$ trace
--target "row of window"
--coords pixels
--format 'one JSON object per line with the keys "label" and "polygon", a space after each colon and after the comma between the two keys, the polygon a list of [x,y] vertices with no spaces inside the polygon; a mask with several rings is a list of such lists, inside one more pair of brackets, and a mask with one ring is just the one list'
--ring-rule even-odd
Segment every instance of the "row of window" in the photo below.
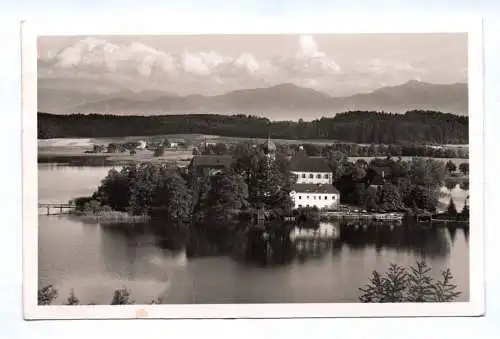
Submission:
{"label": "row of window", "polygon": [[[328,179],[330,178],[330,174],[323,174],[325,175],[320,174],[316,174],[316,177],[318,179],[325,178],[323,179]],[[308,174],[309,179],[314,179],[315,177],[315,175],[313,173],[309,173],[311,174]],[[302,173],[301,176],[301,178],[305,179],[307,176],[307,174],[306,173]]]}
{"label": "row of window", "polygon": [[[321,196],[313,196],[313,200],[321,200]],[[331,200],[335,200],[335,195],[332,195],[331,198]],[[302,197],[300,194],[298,197],[299,201],[300,199],[301,201]],[[328,196],[324,196],[324,200],[328,200]],[[307,199],[310,199],[310,196],[306,196]]]}

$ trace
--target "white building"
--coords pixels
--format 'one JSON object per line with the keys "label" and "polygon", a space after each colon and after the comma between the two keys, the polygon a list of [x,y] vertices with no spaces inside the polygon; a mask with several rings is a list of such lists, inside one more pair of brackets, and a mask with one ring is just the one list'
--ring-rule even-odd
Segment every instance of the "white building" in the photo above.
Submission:
{"label": "white building", "polygon": [[138,141],[139,145],[135,148],[137,149],[141,149],[140,150],[146,149],[147,145],[146,141],[142,140],[140,140]]}
{"label": "white building", "polygon": [[291,160],[290,167],[291,172],[297,176],[297,183],[302,184],[328,184],[332,185],[333,181],[332,171],[329,166],[324,157],[314,156],[316,157],[308,157],[304,150],[300,150]]}
{"label": "white building", "polygon": [[299,184],[295,184],[294,188],[290,195],[294,203],[294,208],[316,207],[320,209],[335,209],[340,201],[340,192],[331,184]]}
{"label": "white building", "polygon": [[294,203],[294,208],[316,207],[320,209],[335,209],[340,201],[340,193],[333,185],[333,174],[325,158],[321,157],[309,157],[302,148],[290,161],[290,171],[296,175],[296,183],[293,190],[290,195]]}

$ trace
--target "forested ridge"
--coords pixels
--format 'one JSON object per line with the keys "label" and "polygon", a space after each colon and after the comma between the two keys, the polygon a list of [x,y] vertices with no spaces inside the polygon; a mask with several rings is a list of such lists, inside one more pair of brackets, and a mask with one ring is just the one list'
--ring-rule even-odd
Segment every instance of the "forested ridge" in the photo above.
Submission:
{"label": "forested ridge", "polygon": [[272,121],[266,118],[244,115],[191,114],[181,115],[142,116],[130,116],[91,114],[58,115],[46,113],[38,113],[38,139],[84,137],[119,137],[139,135],[152,135],[190,133],[197,133],[236,137],[267,138],[269,134],[276,139],[330,139],[361,143],[380,143],[389,144],[406,142],[419,143],[454,144],[468,143],[468,117],[433,111],[409,111],[404,114],[395,114],[371,111],[352,111],[338,114],[331,118],[323,118],[310,121]]}

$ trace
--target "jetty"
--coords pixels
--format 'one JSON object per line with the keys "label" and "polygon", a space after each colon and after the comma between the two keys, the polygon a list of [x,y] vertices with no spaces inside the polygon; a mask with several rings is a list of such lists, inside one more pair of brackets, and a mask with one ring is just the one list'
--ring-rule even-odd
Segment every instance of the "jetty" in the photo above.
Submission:
{"label": "jetty", "polygon": [[323,211],[325,212],[320,212],[320,216],[335,219],[340,221],[357,222],[355,221],[365,222],[369,222],[392,223],[390,222],[401,223],[404,219],[404,213],[395,212],[389,213],[376,213],[362,212],[340,211]]}
{"label": "jetty", "polygon": [[72,213],[75,209],[75,205],[67,203],[39,203],[38,206],[38,214],[41,215],[57,215],[68,214]]}

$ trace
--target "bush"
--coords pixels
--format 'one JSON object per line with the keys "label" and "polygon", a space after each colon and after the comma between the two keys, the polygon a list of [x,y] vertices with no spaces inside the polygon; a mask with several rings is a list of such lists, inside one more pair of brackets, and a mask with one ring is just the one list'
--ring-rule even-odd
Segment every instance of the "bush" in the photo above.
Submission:
{"label": "bush", "polygon": [[49,305],[53,302],[52,301],[56,299],[58,294],[56,289],[51,285],[48,285],[38,290],[38,305]]}
{"label": "bush", "polygon": [[431,269],[423,262],[417,262],[416,267],[402,267],[392,263],[387,271],[383,276],[375,270],[365,288],[358,288],[363,293],[359,298],[363,303],[408,302],[450,302],[455,300],[461,293],[456,291],[456,285],[450,284],[453,278],[449,270],[442,271],[442,280],[435,281],[430,274]]}
{"label": "bush", "polygon": [[124,288],[116,290],[115,290],[112,301],[111,300],[111,305],[119,305],[134,304],[134,301],[130,300],[130,294],[128,290]]}
{"label": "bush", "polygon": [[161,147],[156,148],[154,152],[154,156],[156,157],[160,157],[164,155],[165,150],[164,146],[159,146]]}

